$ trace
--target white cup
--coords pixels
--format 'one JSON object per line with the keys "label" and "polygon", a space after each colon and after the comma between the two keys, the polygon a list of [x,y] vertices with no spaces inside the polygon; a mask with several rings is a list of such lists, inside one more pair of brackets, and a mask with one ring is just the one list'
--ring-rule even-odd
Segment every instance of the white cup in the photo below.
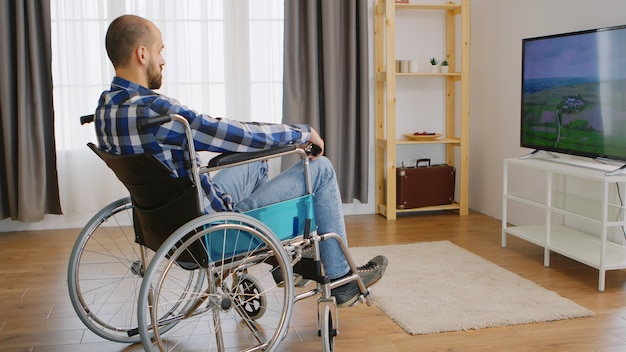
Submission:
{"label": "white cup", "polygon": [[408,73],[410,68],[409,69],[410,64],[410,60],[401,60],[401,68],[400,72],[404,73]]}
{"label": "white cup", "polygon": [[417,73],[419,70],[418,64],[418,60],[417,59],[413,59],[409,61],[409,72],[413,73]]}

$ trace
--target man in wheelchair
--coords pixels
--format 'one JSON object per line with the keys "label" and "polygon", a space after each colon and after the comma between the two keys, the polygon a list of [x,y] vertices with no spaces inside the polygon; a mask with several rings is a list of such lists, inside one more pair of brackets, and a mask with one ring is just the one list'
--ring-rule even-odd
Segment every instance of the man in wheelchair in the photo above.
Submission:
{"label": "man in wheelchair", "polygon": [[[160,30],[151,22],[138,16],[124,15],[113,21],[106,34],[106,49],[116,73],[109,90],[102,92],[95,114],[95,123],[99,146],[104,151],[120,155],[147,153],[153,154],[172,171],[172,178],[188,177],[184,149],[184,132],[180,126],[171,122],[138,132],[137,120],[163,115],[177,114],[187,119],[193,131],[193,140],[196,150],[222,153],[254,151],[291,144],[304,148],[314,145],[320,148],[316,152],[309,154],[314,207],[319,233],[336,233],[347,243],[341,200],[333,166],[323,154],[324,141],[315,129],[305,124],[292,125],[246,122],[217,118],[191,110],[174,99],[155,92],[162,84],[162,69],[166,62],[162,54],[164,46]],[[201,183],[204,195],[205,213],[234,210],[242,212],[296,197],[305,194],[305,185],[301,162],[269,180],[267,162],[257,162],[222,170],[210,179],[207,174],[202,174]],[[327,278],[337,280],[351,274],[349,265],[337,241],[321,241],[320,246],[322,261]],[[366,287],[373,285],[383,276],[388,260],[383,256],[378,256],[356,269]],[[362,294],[356,281],[331,289],[339,307],[352,305]]]}

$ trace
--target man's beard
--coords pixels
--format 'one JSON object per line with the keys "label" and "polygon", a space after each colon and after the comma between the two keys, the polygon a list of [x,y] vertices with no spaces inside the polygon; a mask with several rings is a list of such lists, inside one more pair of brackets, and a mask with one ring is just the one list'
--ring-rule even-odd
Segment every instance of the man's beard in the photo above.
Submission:
{"label": "man's beard", "polygon": [[159,66],[158,65],[156,69],[153,68],[156,66],[152,65],[148,66],[147,72],[148,84],[150,89],[158,89],[161,87],[162,81],[162,74]]}

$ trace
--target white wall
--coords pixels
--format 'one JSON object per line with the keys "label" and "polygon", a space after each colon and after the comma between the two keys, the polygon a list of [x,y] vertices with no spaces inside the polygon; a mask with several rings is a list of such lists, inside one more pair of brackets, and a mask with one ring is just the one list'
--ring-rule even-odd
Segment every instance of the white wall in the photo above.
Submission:
{"label": "white wall", "polygon": [[519,146],[520,91],[521,73],[521,42],[522,38],[567,32],[614,25],[626,24],[626,0],[473,0],[471,6],[471,110],[470,137],[470,208],[477,211],[500,219],[502,202],[502,163],[504,158],[518,157],[531,151]]}

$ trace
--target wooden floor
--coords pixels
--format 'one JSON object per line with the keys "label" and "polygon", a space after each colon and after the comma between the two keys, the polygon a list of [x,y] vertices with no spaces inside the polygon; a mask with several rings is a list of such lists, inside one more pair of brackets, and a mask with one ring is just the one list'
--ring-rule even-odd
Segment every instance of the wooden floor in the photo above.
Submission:
{"label": "wooden floor", "polygon": [[[505,268],[537,283],[592,310],[596,315],[588,318],[460,332],[413,336],[407,334],[376,307],[362,304],[355,307],[341,309],[339,313],[340,335],[336,338],[335,351],[598,351],[609,352],[626,351],[626,270],[607,272],[606,291],[600,294],[597,289],[599,271],[555,254],[550,268],[543,267],[543,250],[527,242],[509,237],[507,249],[500,246],[500,221],[475,212],[463,217],[448,212],[405,216],[391,222],[378,215],[347,216],[350,246],[401,244],[425,241],[448,240]],[[67,260],[74,240],[79,230],[45,231],[13,233],[0,233],[0,351],[140,351],[142,346],[132,346],[104,341],[86,330],[73,311],[67,294],[66,273]],[[297,333],[291,335],[281,346],[280,351],[318,351],[322,348],[316,334],[315,299],[297,302],[291,327]]]}

